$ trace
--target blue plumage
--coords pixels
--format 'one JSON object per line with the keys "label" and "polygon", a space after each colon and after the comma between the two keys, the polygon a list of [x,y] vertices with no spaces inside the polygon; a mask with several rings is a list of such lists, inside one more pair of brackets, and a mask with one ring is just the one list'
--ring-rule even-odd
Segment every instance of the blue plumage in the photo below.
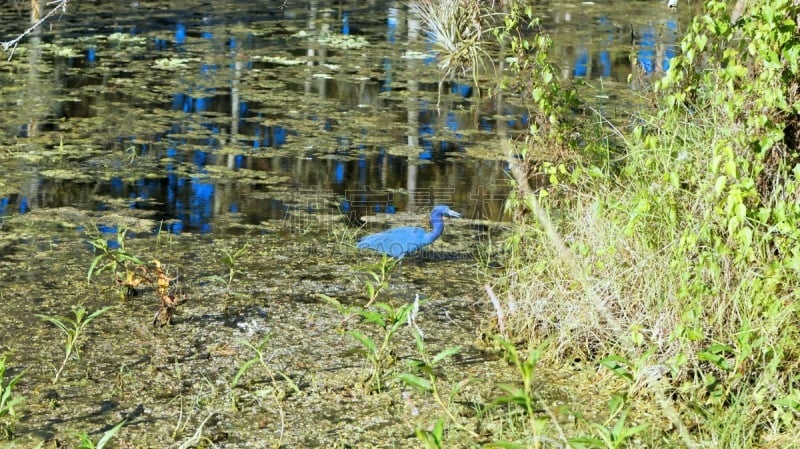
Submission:
{"label": "blue plumage", "polygon": [[459,218],[463,215],[451,210],[447,205],[438,205],[431,211],[430,220],[432,230],[428,232],[424,229],[419,227],[403,227],[391,229],[365,237],[358,241],[357,247],[377,251],[399,259],[435,241],[442,233],[444,229],[444,216]]}

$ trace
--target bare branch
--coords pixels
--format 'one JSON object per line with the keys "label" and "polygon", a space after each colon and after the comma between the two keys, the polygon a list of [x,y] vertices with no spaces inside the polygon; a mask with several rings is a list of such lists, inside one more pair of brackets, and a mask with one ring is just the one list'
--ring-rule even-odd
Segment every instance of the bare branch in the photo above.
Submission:
{"label": "bare branch", "polygon": [[70,0],[52,0],[47,3],[48,6],[54,5],[50,11],[22,33],[12,40],[5,42],[1,42],[0,45],[5,52],[11,49],[11,53],[8,58],[10,60],[14,53],[14,51],[17,47],[19,42],[60,10],[62,13],[66,11],[66,7]]}

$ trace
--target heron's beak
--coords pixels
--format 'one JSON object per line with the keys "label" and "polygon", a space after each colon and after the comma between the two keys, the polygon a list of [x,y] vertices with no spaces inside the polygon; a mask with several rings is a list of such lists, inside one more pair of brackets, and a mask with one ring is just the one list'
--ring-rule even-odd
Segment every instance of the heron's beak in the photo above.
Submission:
{"label": "heron's beak", "polygon": [[446,215],[449,217],[458,218],[462,218],[463,216],[463,215],[459,213],[452,210],[449,210]]}

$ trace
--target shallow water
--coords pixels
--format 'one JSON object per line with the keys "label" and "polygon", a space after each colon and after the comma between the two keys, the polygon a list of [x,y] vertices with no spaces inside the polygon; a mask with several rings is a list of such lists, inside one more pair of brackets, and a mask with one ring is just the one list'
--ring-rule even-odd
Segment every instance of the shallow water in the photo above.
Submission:
{"label": "shallow water", "polygon": [[[430,398],[393,384],[380,394],[366,394],[360,386],[369,371],[357,341],[342,332],[355,329],[377,336],[381,330],[343,318],[317,296],[324,293],[345,304],[366,304],[365,284],[372,278],[357,267],[377,262],[380,256],[353,248],[356,236],[392,225],[423,225],[431,205],[446,202],[466,218],[448,221],[444,236],[424,253],[403,262],[379,299],[398,306],[425,297],[419,323],[433,352],[458,343],[462,352],[441,371],[449,385],[469,375],[483,380],[462,391],[464,401],[490,402],[495,382],[514,379],[506,364],[485,348],[477,330],[489,310],[482,288],[505,229],[501,210],[508,190],[506,140],[527,126],[523,105],[476,97],[468,83],[447,83],[437,110],[439,74],[431,48],[402,2],[289,2],[267,6],[262,2],[140,2],[101,5],[75,1],[47,30],[24,41],[11,60],[0,63],[0,279],[0,352],[9,354],[10,375],[28,369],[18,388],[28,399],[16,431],[18,448],[51,438],[70,440],[69,431],[88,431],[95,437],[124,418],[127,422],[119,437],[120,447],[166,447],[186,442],[209,415],[202,432],[205,446],[256,447],[281,443],[289,447],[332,447],[337,444],[383,447],[418,447],[413,428],[428,425],[438,413]],[[673,11],[655,2],[538,2],[543,26],[555,39],[553,54],[565,78],[577,80],[591,108],[622,122],[639,100],[639,88],[666,66],[689,8]],[[165,264],[173,294],[187,297],[170,327],[152,328],[159,301],[155,286],[142,286],[138,296],[123,298],[108,271],[87,282],[87,270],[98,253],[86,240],[106,240],[113,248],[120,230],[128,230],[125,249],[154,269],[153,259]],[[73,304],[93,310],[111,303],[119,306],[90,324],[81,342],[81,360],[69,360],[59,383],[50,382],[63,356],[63,335],[35,314],[70,316]],[[254,355],[250,347],[269,335],[265,362],[243,377],[244,387],[229,386],[238,369]],[[5,6],[0,13],[4,34],[24,30],[27,16]],[[399,361],[418,356],[410,328],[398,333],[395,356]],[[247,245],[233,267],[233,282],[224,284],[232,270],[222,259]],[[476,419],[470,406],[461,406],[465,421]]]}
{"label": "shallow water", "polygon": [[[440,108],[436,110],[438,73],[432,48],[400,3],[374,1],[365,3],[287,3],[286,8],[223,2],[188,4],[182,9],[163,8],[158,2],[136,2],[111,8],[77,3],[52,26],[54,31],[27,41],[3,67],[0,100],[5,112],[0,142],[4,145],[0,199],[0,215],[25,212],[33,208],[71,206],[98,211],[115,201],[158,212],[161,218],[175,221],[169,232],[223,232],[216,220],[227,214],[242,214],[249,224],[283,217],[289,208],[358,207],[361,214],[376,210],[414,210],[442,202],[474,213],[470,218],[498,220],[507,186],[505,145],[501,142],[527,126],[523,106],[476,99],[469,84],[446,84]],[[677,31],[688,7],[677,12],[657,3],[618,2],[613,4],[537,2],[543,26],[554,37],[553,59],[561,66],[564,77],[586,81],[582,90],[591,107],[613,119],[633,107],[638,93],[626,83],[630,73],[637,78],[663,70],[676,50]],[[6,10],[4,30],[21,29],[25,19]]]}

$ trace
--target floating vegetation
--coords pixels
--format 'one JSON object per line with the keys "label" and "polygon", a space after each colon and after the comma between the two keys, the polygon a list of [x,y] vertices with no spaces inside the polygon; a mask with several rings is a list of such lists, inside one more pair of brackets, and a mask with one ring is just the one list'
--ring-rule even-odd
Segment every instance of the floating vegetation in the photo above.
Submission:
{"label": "floating vegetation", "polygon": [[298,65],[307,63],[307,61],[302,59],[297,59],[279,56],[260,56],[253,58],[260,60],[277,64],[289,66]]}
{"label": "floating vegetation", "polygon": [[184,58],[162,58],[156,60],[153,65],[153,67],[158,69],[165,70],[175,70],[190,67],[188,63],[192,61],[192,59]]}
{"label": "floating vegetation", "polygon": [[230,180],[234,179],[245,185],[275,185],[289,182],[290,178],[286,176],[282,176],[260,171],[248,169],[244,169],[232,170],[225,167],[215,166],[208,168],[208,174],[213,179],[221,179]]}
{"label": "floating vegetation", "polygon": [[73,58],[81,56],[81,52],[70,46],[65,46],[53,44],[46,44],[42,46],[51,51],[54,56],[64,57],[69,58]]}
{"label": "floating vegetation", "polygon": [[364,36],[356,35],[347,35],[332,33],[326,33],[315,35],[306,30],[300,30],[291,37],[306,38],[314,36],[313,40],[318,43],[326,45],[327,47],[341,49],[362,49],[370,44]]}
{"label": "floating vegetation", "polygon": [[360,49],[365,47],[370,44],[363,36],[353,35],[329,34],[324,34],[316,37],[316,42],[320,43],[332,48],[343,49]]}
{"label": "floating vegetation", "polygon": [[147,43],[147,38],[142,36],[126,33],[115,32],[107,36],[107,40],[110,42],[122,43],[131,44],[136,44],[138,45]]}
{"label": "floating vegetation", "polygon": [[81,180],[85,181],[90,180],[94,177],[85,171],[69,169],[47,169],[40,171],[40,175],[47,178],[66,180],[81,181]]}
{"label": "floating vegetation", "polygon": [[508,156],[508,149],[498,145],[484,145],[478,144],[473,146],[468,146],[466,149],[466,153],[469,157],[490,160],[496,160]]}
{"label": "floating vegetation", "polygon": [[424,60],[432,57],[436,57],[434,53],[426,52],[422,52],[411,50],[407,50],[402,56],[403,59]]}

